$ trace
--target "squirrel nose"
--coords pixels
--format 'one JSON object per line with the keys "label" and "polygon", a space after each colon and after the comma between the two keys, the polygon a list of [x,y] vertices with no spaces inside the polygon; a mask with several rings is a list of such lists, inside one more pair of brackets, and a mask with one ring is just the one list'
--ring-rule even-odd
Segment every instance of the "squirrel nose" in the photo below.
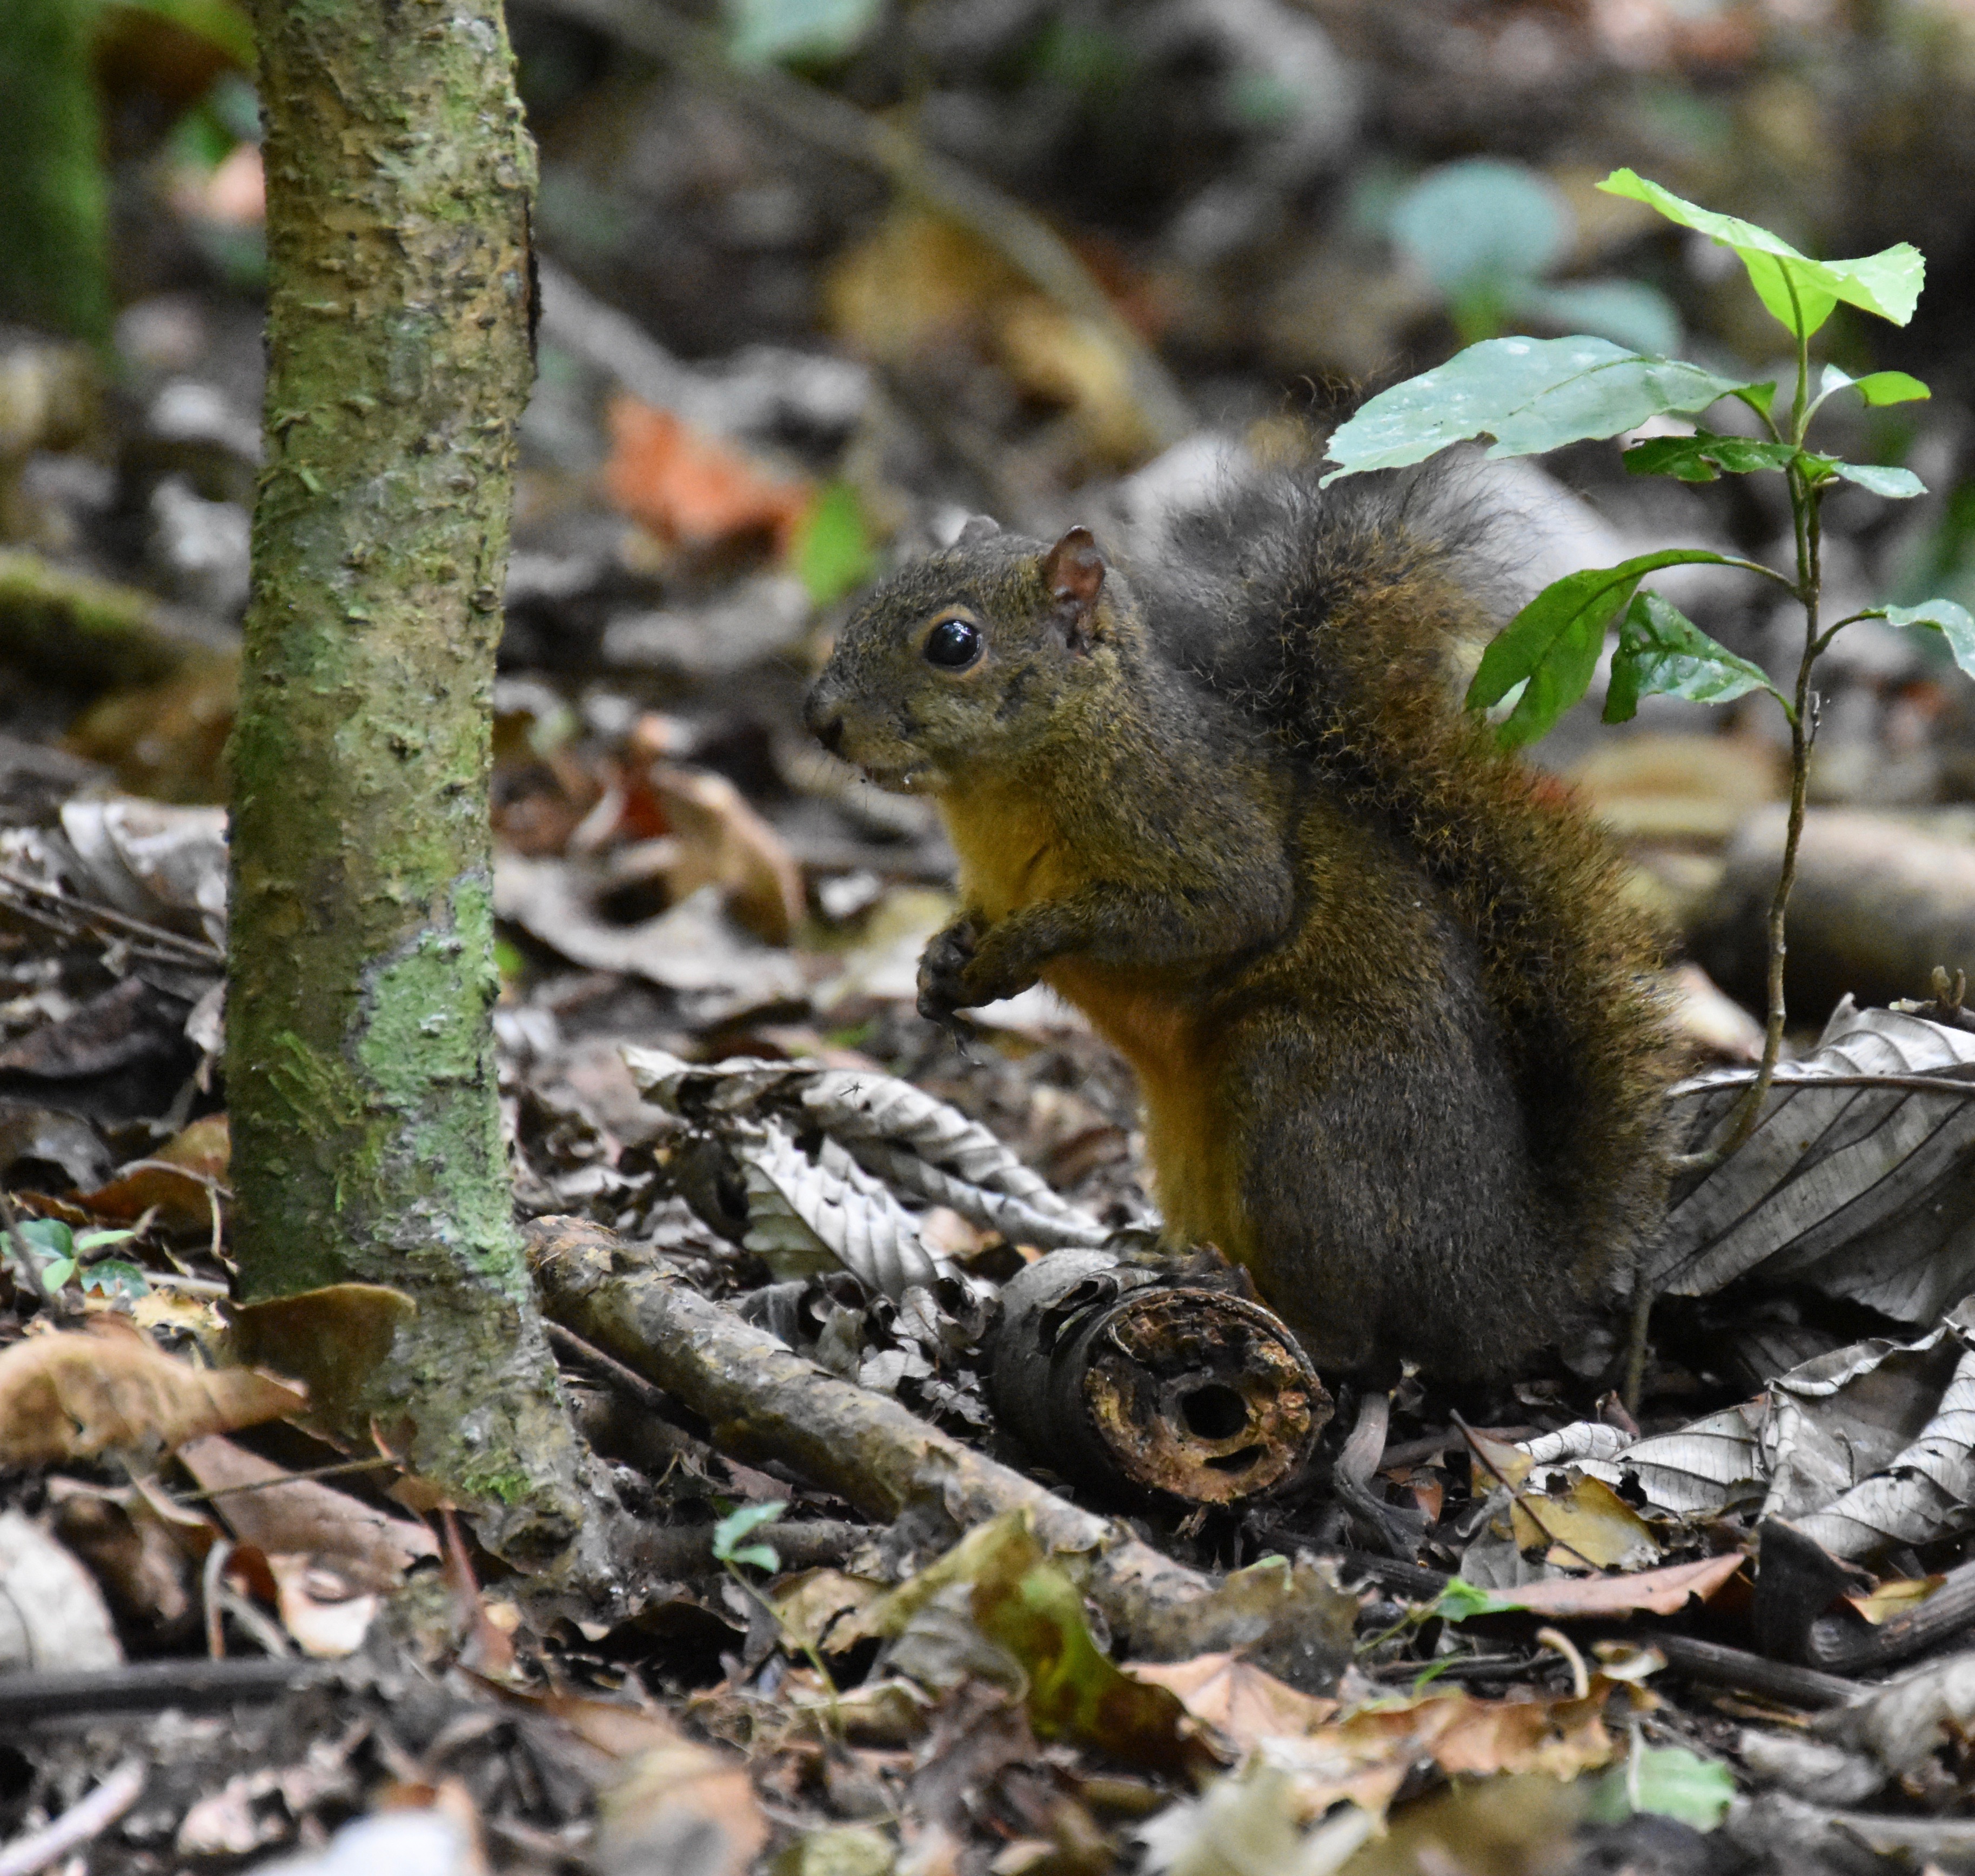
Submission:
{"label": "squirrel nose", "polygon": [[806,702],[804,711],[806,726],[832,755],[840,754],[845,732],[844,715],[840,708],[833,710],[819,707],[818,699],[813,695]]}

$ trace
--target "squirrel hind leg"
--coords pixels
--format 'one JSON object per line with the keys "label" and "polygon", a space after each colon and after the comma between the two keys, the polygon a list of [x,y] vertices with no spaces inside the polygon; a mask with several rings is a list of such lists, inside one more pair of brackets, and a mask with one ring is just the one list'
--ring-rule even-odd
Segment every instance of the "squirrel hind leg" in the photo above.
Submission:
{"label": "squirrel hind leg", "polygon": [[1349,1371],[1398,1357],[1415,1360],[1438,1379],[1490,1377],[1558,1337],[1581,1313],[1576,1278],[1536,1203],[1520,1117],[1505,1077],[1440,1045],[1323,1049],[1291,1012],[1282,1019],[1251,1018],[1229,1058],[1225,1096],[1249,1148],[1241,1176],[1252,1275],[1265,1297],[1297,1330],[1318,1365]]}

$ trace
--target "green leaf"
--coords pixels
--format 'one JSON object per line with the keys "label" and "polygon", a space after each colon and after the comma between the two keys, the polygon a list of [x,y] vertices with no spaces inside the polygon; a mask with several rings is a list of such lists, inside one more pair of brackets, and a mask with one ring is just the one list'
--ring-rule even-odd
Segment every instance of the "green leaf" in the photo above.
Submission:
{"label": "green leaf", "polygon": [[1889,370],[1871,373],[1852,382],[1852,387],[1860,393],[1868,406],[1881,406],[1906,402],[1931,399],[1931,388],[1923,382],[1901,371]]}
{"label": "green leaf", "polygon": [[844,57],[856,48],[878,16],[882,0],[728,0],[727,8],[731,28],[728,50],[737,63],[831,61]]}
{"label": "green leaf", "polygon": [[1626,449],[1622,459],[1628,472],[1640,475],[1669,475],[1689,482],[1713,481],[1722,470],[1735,475],[1785,468],[1798,453],[1793,445],[1717,435],[1703,430],[1690,437],[1651,438]]}
{"label": "green leaf", "polygon": [[1563,258],[1572,238],[1570,214],[1559,190],[1540,174],[1520,164],[1485,158],[1448,163],[1429,172],[1400,197],[1392,211],[1389,227],[1393,240],[1444,293],[1455,295],[1477,282],[1540,277]]}
{"label": "green leaf", "polygon": [[1621,627],[1618,646],[1615,653],[1603,720],[1614,724],[1631,720],[1642,695],[1668,695],[1704,703],[1724,703],[1762,688],[1780,697],[1763,670],[1721,646],[1657,593],[1639,592],[1633,597]]}
{"label": "green leaf", "polygon": [[75,1240],[69,1226],[61,1221],[51,1219],[33,1218],[22,1221],[19,1227],[21,1236],[38,1249],[61,1257],[72,1255],[75,1247]]}
{"label": "green leaf", "polygon": [[1636,1811],[1667,1815],[1704,1833],[1718,1828],[1735,1795],[1734,1779],[1723,1763],[1700,1756],[1683,1747],[1635,1747],[1625,1764],[1614,1768],[1598,1779],[1589,1815],[1595,1822],[1618,1822]]}
{"label": "green leaf", "polygon": [[779,1553],[773,1548],[764,1543],[743,1546],[733,1551],[721,1561],[739,1565],[746,1565],[768,1572],[777,1571],[780,1567]]}
{"label": "green leaf", "polygon": [[86,1230],[76,1236],[74,1240],[74,1249],[80,1253],[131,1240],[137,1234],[128,1228],[111,1229],[99,1228]]}
{"label": "green leaf", "polygon": [[1945,636],[1957,665],[1969,675],[1975,677],[1975,620],[1967,609],[1951,599],[1934,598],[1910,607],[1891,606],[1873,609],[1865,616],[1879,617],[1896,627],[1924,626],[1938,629]]}
{"label": "green leaf", "polygon": [[1606,627],[1646,574],[1666,566],[1683,563],[1727,563],[1722,554],[1699,549],[1669,549],[1629,560],[1613,568],[1585,570],[1551,583],[1519,612],[1487,647],[1466,696],[1468,708],[1485,710],[1499,701],[1518,683],[1526,683],[1522,695],[1496,732],[1505,747],[1526,743],[1545,734],[1562,714],[1583,695],[1594,673]]}
{"label": "green leaf", "polygon": [[1487,1589],[1472,1585],[1457,1575],[1450,1580],[1433,1608],[1434,1615],[1456,1624],[1474,1616],[1508,1612],[1520,1605],[1501,1600]]}
{"label": "green leaf", "polygon": [[713,1556],[720,1562],[748,1560],[735,1548],[757,1529],[779,1520],[787,1510],[787,1501],[775,1500],[741,1507],[719,1520],[714,1527],[711,1541]]}
{"label": "green leaf", "polygon": [[86,1291],[93,1291],[108,1296],[123,1296],[134,1299],[150,1294],[151,1286],[147,1273],[138,1267],[120,1260],[103,1260],[88,1267],[81,1272],[81,1287]]}
{"label": "green leaf", "polygon": [[44,1288],[50,1291],[58,1290],[66,1286],[77,1268],[73,1258],[63,1257],[53,1259],[42,1266],[40,1273]]}
{"label": "green leaf", "polygon": [[1825,458],[1832,472],[1839,478],[1864,488],[1875,494],[1889,499],[1908,499],[1927,492],[1924,484],[1912,471],[1899,467],[1851,464],[1833,458]]}
{"label": "green leaf", "polygon": [[[1737,253],[1766,307],[1788,329],[1807,337],[1819,328],[1840,300],[1903,326],[1910,320],[1924,282],[1924,261],[1918,250],[1905,242],[1858,260],[1814,261],[1768,230],[1745,221],[1702,209],[1622,167],[1596,186],[1602,191],[1645,202],[1671,221],[1701,232]],[[1790,286],[1796,287],[1796,307],[1792,307]]]}
{"label": "green leaf", "polygon": [[817,606],[829,606],[863,584],[874,571],[874,554],[856,491],[847,482],[836,481],[826,485],[800,524],[790,550],[792,568]]}
{"label": "green leaf", "polygon": [[1499,458],[1539,452],[1572,442],[1618,435],[1659,414],[1697,414],[1724,396],[1750,388],[1687,363],[1628,351],[1602,339],[1579,336],[1546,341],[1510,337],[1471,345],[1444,364],[1373,396],[1330,439],[1329,458],[1340,465],[1322,479],[1326,485],[1343,475],[1418,462],[1455,443],[1485,434],[1497,439],[1487,455]]}
{"label": "green leaf", "polygon": [[1656,289],[1640,282],[1613,279],[1531,286],[1513,297],[1514,310],[1566,331],[1592,333],[1648,355],[1664,355],[1680,341],[1681,323],[1671,302]]}

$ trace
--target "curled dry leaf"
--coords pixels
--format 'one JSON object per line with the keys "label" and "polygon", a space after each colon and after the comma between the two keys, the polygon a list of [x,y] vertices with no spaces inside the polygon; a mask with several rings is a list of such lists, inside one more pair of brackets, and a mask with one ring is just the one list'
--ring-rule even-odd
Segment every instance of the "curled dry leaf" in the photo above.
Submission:
{"label": "curled dry leaf", "polygon": [[801,874],[785,843],[725,777],[706,771],[667,767],[654,769],[649,780],[680,843],[677,859],[668,872],[673,895],[681,899],[708,884],[718,888],[731,916],[755,935],[771,945],[786,945],[805,912]]}
{"label": "curled dry leaf", "polygon": [[1835,1556],[1865,1559],[1898,1545],[1921,1545],[1975,1528],[1975,1297],[1954,1309],[1934,1331],[1907,1344],[1875,1338],[1826,1352],[1775,1378],[1766,1395],[1714,1414],[1684,1429],[1626,1445],[1613,1429],[1581,1424],[1532,1443],[1527,1451],[1539,1466],[1565,1460],[1613,1487],[1642,1490],[1653,1508],[1691,1520],[1753,1506],[1761,1518],[1783,1517]]}
{"label": "curled dry leaf", "polygon": [[[738,1058],[702,1067],[653,1049],[624,1050],[633,1079],[646,1097],[711,1135],[730,1155],[748,1190],[750,1211],[748,1247],[769,1257],[782,1275],[806,1275],[835,1260],[889,1296],[933,1280],[946,1267],[892,1192],[902,1191],[1019,1242],[1051,1247],[1102,1244],[1110,1235],[1096,1220],[1063,1201],[987,1130],[907,1083],[876,1073]],[[796,1145],[796,1134],[820,1132],[823,1144],[813,1159]]]}
{"label": "curled dry leaf", "polygon": [[133,1452],[174,1448],[189,1440],[299,1413],[308,1405],[305,1391],[273,1376],[246,1368],[204,1370],[163,1353],[138,1331],[110,1316],[93,1318],[87,1332],[36,1335],[0,1354],[0,1461],[31,1466],[94,1457],[113,1448]]}
{"label": "curled dry leaf", "polygon": [[[1895,1010],[1854,1009],[1848,998],[1839,1006],[1813,1053],[1782,1068],[1755,1132],[1720,1166],[1676,1188],[1661,1236],[1648,1255],[1655,1288],[1680,1295],[1706,1295],[1753,1273],[1847,1298],[1906,1323],[1927,1323],[1975,1287],[1975,1233],[1967,1203],[1975,1178],[1975,1034]],[[1727,1069],[1697,1076],[1671,1091],[1675,1115],[1689,1148],[1700,1148],[1724,1129],[1752,1071]],[[1915,1079],[1941,1084],[1938,1094],[1912,1085]],[[1896,1085],[1871,1086],[1874,1076],[1900,1077]]]}
{"label": "curled dry leaf", "polygon": [[210,1224],[216,1187],[223,1186],[229,1172],[230,1148],[228,1116],[221,1112],[195,1121],[155,1153],[123,1168],[113,1179],[76,1201],[97,1217],[118,1221],[133,1221],[155,1206],[161,1224],[173,1230],[198,1230]]}
{"label": "curled dry leaf", "polygon": [[0,1513],[0,1672],[35,1668],[83,1669],[116,1666],[123,1654],[97,1583],[71,1552],[34,1521],[17,1512]]}

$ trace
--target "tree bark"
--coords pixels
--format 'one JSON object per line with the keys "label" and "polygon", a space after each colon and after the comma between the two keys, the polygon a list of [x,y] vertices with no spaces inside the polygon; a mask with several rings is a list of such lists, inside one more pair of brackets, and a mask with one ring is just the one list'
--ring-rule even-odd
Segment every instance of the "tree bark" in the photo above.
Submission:
{"label": "tree bark", "polygon": [[534,170],[498,0],[256,0],[268,195],[269,374],[235,767],[228,1074],[241,1288],[248,1302],[352,1280],[394,1286],[419,1305],[348,1418],[404,1429],[411,1464],[483,1513],[482,1536],[517,1561],[560,1549],[579,1516],[574,1441],[526,1281],[501,1133],[489,1009],[495,997],[488,793],[492,681],[505,575],[515,429],[533,372],[529,202]]}

